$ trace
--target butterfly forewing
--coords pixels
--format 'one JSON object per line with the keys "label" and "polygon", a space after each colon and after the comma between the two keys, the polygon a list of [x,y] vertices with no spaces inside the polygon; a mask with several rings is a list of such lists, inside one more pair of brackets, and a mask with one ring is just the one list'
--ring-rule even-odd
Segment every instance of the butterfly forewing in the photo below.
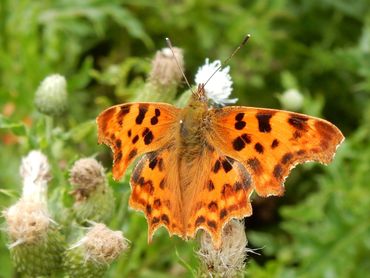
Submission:
{"label": "butterfly forewing", "polygon": [[329,163],[332,159],[338,146],[345,139],[339,129],[327,121],[301,114],[278,110],[243,107],[228,107],[210,110],[212,127],[208,135],[215,147],[243,164],[251,175],[254,188],[260,196],[281,195],[284,191],[283,183],[292,168],[298,163],[309,161],[317,161],[321,163]]}
{"label": "butterfly forewing", "polygon": [[148,152],[155,151],[173,139],[175,124],[179,113],[179,109],[171,105],[162,103],[129,103],[111,107],[104,111],[97,117],[98,131],[98,139],[99,143],[104,143],[110,146],[114,154],[113,177],[117,180],[122,176],[130,162],[140,155]]}

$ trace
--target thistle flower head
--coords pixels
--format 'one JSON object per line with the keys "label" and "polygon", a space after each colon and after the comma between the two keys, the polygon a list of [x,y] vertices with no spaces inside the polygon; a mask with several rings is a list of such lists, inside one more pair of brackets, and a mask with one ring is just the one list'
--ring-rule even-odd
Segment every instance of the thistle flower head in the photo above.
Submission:
{"label": "thistle flower head", "polygon": [[[229,74],[230,66],[225,67],[225,68],[218,70],[205,86],[205,91],[208,98],[215,103],[219,105],[223,105],[236,102],[238,98],[228,99],[232,91],[232,82],[231,77]],[[197,73],[195,77],[195,82],[197,85],[206,83],[211,76],[221,65],[221,61],[217,60],[209,64],[209,59],[207,58],[204,65],[199,68]]]}
{"label": "thistle flower head", "polygon": [[106,179],[103,166],[94,158],[83,158],[76,161],[70,171],[70,177],[69,181],[75,187],[78,192],[76,193],[82,196],[76,196],[81,198],[88,197],[91,192],[95,191],[98,186],[105,185]]}
{"label": "thistle flower head", "polygon": [[36,241],[45,236],[51,220],[48,214],[47,207],[47,182],[51,179],[50,168],[47,158],[42,152],[33,150],[27,156],[23,158],[20,168],[20,174],[23,180],[23,190],[21,199],[14,205],[4,211],[3,213],[6,218],[8,233],[13,243],[12,242],[11,247],[23,242],[30,243]]}
{"label": "thistle flower head", "polygon": [[66,110],[67,102],[66,79],[62,76],[58,74],[54,74],[45,78],[41,83],[36,92],[35,97],[35,103],[36,107],[40,112],[50,116],[59,116]]}
{"label": "thistle flower head", "polygon": [[83,222],[87,220],[98,222],[105,222],[110,218],[113,212],[115,203],[114,202],[114,198],[113,191],[108,184],[103,167],[98,161],[93,158],[83,158],[76,161],[70,171],[70,183],[73,185],[74,189],[72,193],[75,198],[75,202],[73,208],[78,221]]}
{"label": "thistle flower head", "polygon": [[202,233],[200,240],[201,247],[198,254],[205,271],[209,272],[217,277],[234,277],[242,271],[247,254],[247,239],[245,234],[243,222],[232,220],[224,226],[222,234],[222,244],[220,249],[215,249],[211,238],[208,233]]}
{"label": "thistle flower head", "polygon": [[26,274],[30,277],[47,276],[59,270],[62,257],[61,255],[64,248],[64,240],[54,222],[49,215],[47,205],[47,183],[50,179],[50,167],[46,158],[40,151],[31,151],[22,161],[20,172],[23,179],[23,190],[21,199],[14,205],[4,211],[3,214],[6,220],[6,226],[8,235],[10,239],[9,247],[12,260],[19,272]]}
{"label": "thistle flower head", "polygon": [[[179,48],[174,47],[173,50],[174,53],[172,53],[171,49],[167,48],[157,51],[155,56],[152,62],[152,69],[149,75],[149,83],[163,87],[166,86],[171,86],[176,85],[180,82],[182,78],[182,74],[180,70],[179,65],[184,70],[184,62],[182,50]],[[179,66],[177,65],[175,59],[178,61]]]}
{"label": "thistle flower head", "polygon": [[22,199],[14,205],[7,209],[3,212],[7,225],[7,231],[12,243],[10,245],[10,249],[18,245],[18,244],[27,243],[29,244],[37,242],[45,238],[46,237],[48,228],[51,220],[48,214],[43,205],[37,202],[27,201]]}
{"label": "thistle flower head", "polygon": [[71,247],[70,249],[81,247],[84,249],[84,261],[91,261],[95,263],[104,265],[113,263],[112,262],[123,252],[128,248],[128,241],[123,236],[122,231],[113,231],[108,228],[103,224],[95,223],[95,224],[84,237]]}

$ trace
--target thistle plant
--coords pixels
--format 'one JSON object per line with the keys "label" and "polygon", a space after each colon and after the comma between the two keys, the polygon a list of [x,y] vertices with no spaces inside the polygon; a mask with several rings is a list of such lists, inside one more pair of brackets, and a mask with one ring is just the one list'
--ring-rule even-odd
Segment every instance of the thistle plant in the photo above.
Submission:
{"label": "thistle plant", "polygon": [[30,276],[49,275],[59,271],[62,259],[62,253],[64,249],[64,241],[58,226],[52,219],[48,211],[47,204],[47,184],[50,179],[50,168],[46,157],[40,151],[31,151],[22,161],[20,170],[23,181],[23,192],[20,200],[15,204],[3,212],[6,222],[6,230],[10,240],[9,247],[11,256],[17,270]]}
{"label": "thistle plant", "polygon": [[70,182],[74,187],[72,194],[74,195],[75,201],[73,209],[77,219],[81,222],[88,220],[98,222],[105,222],[111,217],[114,209],[114,198],[112,189],[109,186],[105,174],[103,166],[98,161],[93,158],[83,158],[76,161],[70,171]]}
{"label": "thistle plant", "polygon": [[104,224],[95,223],[89,230],[83,238],[66,250],[64,266],[67,274],[71,277],[88,278],[95,278],[102,277],[112,262],[118,258],[118,256],[128,248],[128,241],[123,237],[122,232],[109,230]]}

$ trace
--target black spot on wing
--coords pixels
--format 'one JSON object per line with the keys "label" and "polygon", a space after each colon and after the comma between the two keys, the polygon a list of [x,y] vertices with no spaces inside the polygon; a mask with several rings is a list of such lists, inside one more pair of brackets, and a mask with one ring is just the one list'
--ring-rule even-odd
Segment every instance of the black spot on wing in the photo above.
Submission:
{"label": "black spot on wing", "polygon": [[283,171],[282,166],[279,164],[277,164],[274,168],[273,173],[274,177],[279,180],[283,179],[282,178],[282,175]]}
{"label": "black spot on wing", "polygon": [[288,123],[292,126],[299,130],[306,130],[307,128],[307,124],[308,118],[303,116],[297,115],[291,115],[289,119],[288,118]]}
{"label": "black spot on wing", "polygon": [[236,122],[235,125],[235,129],[240,130],[241,130],[246,126],[246,122],[244,121],[238,121],[240,122]]}
{"label": "black spot on wing", "polygon": [[204,216],[200,216],[196,219],[195,224],[195,226],[198,226],[205,222],[206,220]]}
{"label": "black spot on wing", "polygon": [[256,143],[254,147],[255,147],[255,149],[258,153],[262,154],[264,150],[264,148],[260,143]]}
{"label": "black spot on wing", "polygon": [[269,132],[271,131],[270,118],[271,120],[272,114],[270,113],[258,113],[256,116],[256,117],[258,121],[259,131],[264,133]]}
{"label": "black spot on wing", "polygon": [[225,173],[228,173],[233,168],[229,161],[226,159],[225,158],[222,162],[223,170],[224,168]]}
{"label": "black spot on wing", "polygon": [[214,165],[213,172],[216,173],[218,172],[221,166],[221,164],[219,160],[219,158],[215,163]]}
{"label": "black spot on wing", "polygon": [[271,145],[272,150],[273,149],[277,147],[278,147],[279,143],[280,142],[276,139],[274,139]]}
{"label": "black spot on wing", "polygon": [[239,113],[235,116],[235,120],[238,122],[243,120],[244,114],[245,113]]}
{"label": "black spot on wing", "polygon": [[293,154],[289,152],[287,153],[282,157],[281,162],[282,164],[286,164],[292,160],[293,156]]}
{"label": "black spot on wing", "polygon": [[243,139],[239,136],[238,137],[234,139],[233,144],[232,142],[234,150],[239,151],[240,151],[245,148],[245,143]]}
{"label": "black spot on wing", "polygon": [[148,110],[148,104],[139,104],[139,113],[136,118],[136,124],[142,124],[143,121]]}

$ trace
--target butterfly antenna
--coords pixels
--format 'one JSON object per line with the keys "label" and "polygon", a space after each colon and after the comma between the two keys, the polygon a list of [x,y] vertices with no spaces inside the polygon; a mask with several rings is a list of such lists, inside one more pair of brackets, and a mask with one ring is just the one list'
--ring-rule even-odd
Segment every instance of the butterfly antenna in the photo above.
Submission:
{"label": "butterfly antenna", "polygon": [[240,45],[238,45],[238,46],[227,59],[224,60],[220,65],[207,80],[204,84],[203,87],[208,83],[211,79],[224,65],[228,64],[228,63],[233,57],[248,41],[251,36],[250,34],[247,34],[244,38]]}
{"label": "butterfly antenna", "polygon": [[179,69],[187,84],[189,88],[192,93],[193,95],[194,93],[194,91],[193,91],[187,78],[186,77],[186,76],[178,61],[174,52],[172,44],[169,38],[167,36],[166,40],[167,44],[171,51],[173,55],[173,57]]}

